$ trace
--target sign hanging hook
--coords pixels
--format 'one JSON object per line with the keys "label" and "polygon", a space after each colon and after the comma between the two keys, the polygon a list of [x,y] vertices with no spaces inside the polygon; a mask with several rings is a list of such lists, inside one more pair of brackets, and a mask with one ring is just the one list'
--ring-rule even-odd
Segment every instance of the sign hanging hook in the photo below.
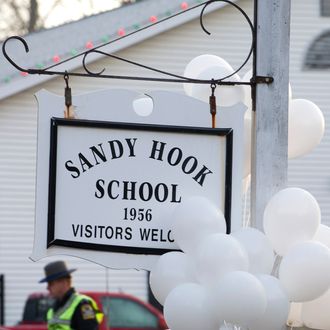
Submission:
{"label": "sign hanging hook", "polygon": [[64,91],[65,103],[66,108],[64,112],[64,116],[66,119],[70,119],[74,118],[74,114],[72,106],[72,98],[71,89],[69,86],[69,75],[67,71],[66,72],[65,70],[64,79],[66,86]]}
{"label": "sign hanging hook", "polygon": [[210,111],[212,118],[212,128],[215,128],[216,126],[216,101],[215,90],[217,86],[214,79],[213,78],[210,86],[211,88],[211,94],[209,98],[210,110]]}

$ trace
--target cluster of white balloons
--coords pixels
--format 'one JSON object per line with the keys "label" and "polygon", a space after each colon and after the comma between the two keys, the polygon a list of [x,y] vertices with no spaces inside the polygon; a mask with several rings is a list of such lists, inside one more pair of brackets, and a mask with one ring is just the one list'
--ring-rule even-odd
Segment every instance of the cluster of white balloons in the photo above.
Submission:
{"label": "cluster of white balloons", "polygon": [[[330,329],[330,314],[325,310],[330,303],[330,228],[321,224],[320,209],[316,200],[309,192],[299,188],[286,188],[274,195],[267,204],[264,214],[264,232],[250,227],[243,228],[228,235],[226,233],[226,223],[222,212],[206,198],[199,196],[191,197],[176,208],[173,217],[174,222],[173,233],[176,242],[182,251],[170,252],[160,256],[150,275],[150,287],[156,298],[164,307],[164,315],[171,330],[217,330],[242,328],[252,330],[279,330],[286,324],[293,326],[307,326],[319,329]],[[291,87],[289,84],[289,119],[288,152],[289,158],[302,156],[314,149],[320,142],[324,133],[324,117],[319,108],[312,102],[302,99],[292,99]],[[249,176],[250,170],[251,138],[251,92],[248,86],[237,85],[233,87],[219,87],[215,91],[219,106],[231,106],[239,102],[244,103],[248,109],[244,118],[245,146],[244,178]],[[234,71],[230,65],[220,57],[212,55],[202,55],[193,59],[187,66],[184,73],[186,77],[200,79],[218,79],[231,75]],[[210,87],[202,84],[193,85],[186,82],[184,89],[189,96],[208,102],[210,94]],[[250,69],[241,80],[249,82],[252,74]],[[236,74],[230,77],[230,81],[241,81],[240,77]]]}
{"label": "cluster of white balloons", "polygon": [[[213,330],[242,328],[252,330],[277,330],[282,328],[288,320],[290,303],[303,303],[306,325],[314,327],[322,322],[326,325],[317,329],[330,329],[330,318],[324,311],[326,305],[320,308],[319,304],[330,301],[330,228],[320,224],[320,209],[314,197],[305,190],[297,188],[286,188],[274,195],[267,205],[264,215],[264,232],[250,227],[242,228],[229,235],[226,234],[226,226],[223,213],[205,197],[197,196],[191,197],[177,207],[173,214],[173,235],[182,252],[177,251],[169,252],[160,256],[150,273],[150,287],[155,297],[164,307],[164,315],[167,323],[171,330]],[[319,317],[322,312],[326,314]]]}
{"label": "cluster of white balloons", "polygon": [[230,329],[234,325],[256,330],[263,329],[276,330],[280,329],[280,325],[285,324],[289,309],[289,301],[279,279],[271,275],[274,259],[274,254],[270,242],[262,232],[253,228],[243,228],[229,235],[226,234],[226,223],[222,212],[205,197],[193,196],[188,199],[177,207],[173,214],[173,234],[177,244],[183,252],[175,251],[161,255],[150,273],[150,287],[155,297],[164,307],[164,315],[167,323],[171,330],[209,330]]}
{"label": "cluster of white balloons", "polygon": [[[305,155],[313,150],[320,142],[324,134],[325,127],[323,114],[317,105],[310,101],[305,99],[293,99],[290,83],[289,89],[288,148],[288,157],[291,159]],[[235,86],[221,86],[215,89],[215,94],[219,106],[231,106],[240,102],[245,104],[248,109],[245,116],[244,131],[245,132],[244,143],[245,152],[244,157],[244,178],[250,174],[251,137],[252,112],[251,110],[251,87],[243,85]],[[196,57],[189,62],[186,67],[184,72],[184,76],[196,79],[220,79],[226,77],[235,71],[222,57],[208,54],[204,54]],[[209,102],[210,90],[210,86],[203,84],[194,84],[184,83],[184,90],[186,94],[205,102]],[[252,70],[249,70],[241,79],[237,73],[229,78],[230,81],[250,81],[252,74]]]}
{"label": "cluster of white balloons", "polygon": [[[263,225],[264,232],[250,227],[243,227],[227,236],[226,231],[226,223],[222,212],[206,198],[199,196],[191,197],[178,206],[173,215],[173,234],[176,242],[182,251],[170,252],[160,256],[150,274],[150,287],[155,297],[164,307],[165,318],[171,330],[222,330],[226,329],[279,330],[286,324],[293,326],[307,326],[319,329],[330,329],[330,316],[326,309],[330,302],[330,228],[321,224],[320,209],[316,200],[309,192],[299,188],[286,188],[275,194],[270,200],[265,208]],[[320,143],[324,133],[324,117],[319,108],[312,102],[302,99],[292,99],[291,87],[289,84],[289,115],[288,152],[289,158],[299,157],[308,153]],[[239,102],[244,103],[248,109],[245,116],[245,152],[244,177],[248,177],[250,172],[251,136],[251,97],[250,88],[238,85],[217,88],[215,92],[219,106],[231,106]],[[184,73],[186,77],[201,79],[218,79],[231,75],[234,71],[226,61],[214,55],[202,55],[193,59],[187,66]],[[188,95],[209,102],[210,88],[206,85],[194,85],[186,83],[183,88]],[[251,69],[241,80],[248,82],[251,78]],[[229,80],[240,81],[240,77],[236,73]]]}
{"label": "cluster of white balloons", "polygon": [[299,188],[287,188],[280,191],[272,197],[266,207],[264,215],[264,230],[276,253],[283,257],[279,267],[279,279],[288,295],[291,305],[291,311],[288,318],[288,324],[292,326],[300,326],[305,325],[312,328],[325,330],[330,329],[330,316],[326,309],[330,302],[330,228],[322,224],[319,206],[314,197],[308,192]]}
{"label": "cluster of white balloons", "polygon": [[266,304],[266,296],[261,284],[253,275],[247,272],[249,266],[248,253],[234,236],[225,234],[226,228],[224,216],[221,211],[205,198],[196,196],[189,199],[178,207],[173,215],[174,222],[173,233],[176,241],[183,252],[170,252],[161,256],[151,272],[150,277],[150,285],[155,297],[164,307],[164,314],[167,322],[172,330],[197,329],[218,330],[224,321],[235,323],[248,321],[257,313],[264,312]]}
{"label": "cluster of white balloons", "polygon": [[[289,316],[287,324],[293,327],[300,327],[305,326],[316,329],[323,329],[325,330],[330,329],[330,317],[328,309],[330,305],[330,287],[325,292],[316,299],[304,302],[291,303]],[[314,241],[319,242],[326,246],[330,249],[330,227],[320,224],[315,236],[314,237]],[[307,267],[313,267],[315,263],[313,263]]]}

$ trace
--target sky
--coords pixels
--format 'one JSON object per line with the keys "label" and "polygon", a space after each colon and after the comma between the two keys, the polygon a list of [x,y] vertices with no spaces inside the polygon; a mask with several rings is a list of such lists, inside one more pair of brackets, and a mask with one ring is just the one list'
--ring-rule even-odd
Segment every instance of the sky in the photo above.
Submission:
{"label": "sky", "polygon": [[[53,9],[51,14],[45,23],[45,27],[48,28],[60,25],[64,23],[77,20],[85,16],[89,16],[97,13],[116,8],[120,5],[118,0],[70,0],[68,1],[63,1],[54,9]],[[44,14],[49,12],[51,9],[53,1],[40,1],[40,13]]]}
{"label": "sky", "polygon": [[[78,20],[84,17],[88,16],[119,7],[121,1],[117,0],[38,0],[38,12],[44,21],[43,28],[49,28],[61,25],[73,21]],[[26,33],[27,29],[21,29],[22,24],[27,27],[29,19],[27,19],[30,0],[0,0],[0,41],[11,35],[21,35]]]}

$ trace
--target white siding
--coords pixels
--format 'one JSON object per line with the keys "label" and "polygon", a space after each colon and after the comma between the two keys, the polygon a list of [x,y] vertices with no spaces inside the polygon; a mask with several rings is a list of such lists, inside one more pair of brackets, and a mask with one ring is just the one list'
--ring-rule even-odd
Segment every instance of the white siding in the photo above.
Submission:
{"label": "white siding", "polygon": [[291,42],[291,50],[290,78],[293,94],[293,98],[302,98],[310,100],[319,106],[325,116],[326,130],[324,138],[318,147],[310,153],[303,157],[289,161],[289,186],[297,186],[307,190],[316,198],[321,208],[323,223],[330,225],[330,158],[329,154],[330,144],[330,130],[328,126],[330,121],[330,70],[306,70],[303,66],[306,53],[313,40],[326,30],[329,30],[330,17],[320,17],[319,1],[295,0],[292,3]]}
{"label": "white siding", "polygon": [[[36,283],[42,276],[44,264],[56,257],[34,263],[28,259],[32,249],[33,239],[35,167],[37,103],[32,95],[41,88],[63,95],[64,83],[63,78],[54,78],[53,80],[0,102],[0,273],[5,274],[6,312],[5,316],[7,324],[12,324],[19,320],[26,295],[32,291],[44,289],[44,286]],[[215,54],[224,58],[235,68],[241,64],[249,50],[251,40],[249,28],[243,17],[233,8],[226,8],[205,18],[205,26],[212,33],[210,37],[200,29],[198,19],[120,52],[119,55],[138,62],[179,74],[183,73],[186,64],[193,58],[201,54]],[[292,0],[292,39],[290,77],[294,98],[306,98],[316,103],[323,111],[328,123],[330,114],[329,71],[302,71],[302,62],[309,43],[325,28],[329,26],[329,18],[319,18],[318,1],[302,0]],[[330,141],[328,129],[320,146],[312,153],[300,159],[289,161],[289,183],[293,186],[299,186],[310,191],[317,199],[320,204],[324,223],[330,224],[329,190],[330,190],[329,166],[330,158],[328,150]],[[146,275],[145,271],[127,270],[106,270],[101,266],[82,260],[64,257],[68,260],[70,266],[80,268],[75,274],[75,281],[77,289],[112,290],[123,290],[147,300]],[[182,86],[177,84],[140,82],[123,80],[87,79],[71,77],[70,84],[74,95],[104,88],[126,88],[146,92],[152,89],[164,89],[182,92]],[[91,70],[98,71],[106,66],[111,74],[152,76],[152,73],[144,72],[137,68],[112,59],[103,59],[90,66]],[[253,3],[249,0],[245,0],[238,2],[252,19]],[[251,66],[242,69],[242,76]],[[113,111],[109,100],[109,111]]]}

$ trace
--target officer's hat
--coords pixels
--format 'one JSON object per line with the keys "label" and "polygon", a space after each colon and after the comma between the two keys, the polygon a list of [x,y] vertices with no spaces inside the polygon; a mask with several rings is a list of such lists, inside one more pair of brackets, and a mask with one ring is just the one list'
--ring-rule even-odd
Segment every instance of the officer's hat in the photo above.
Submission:
{"label": "officer's hat", "polygon": [[44,268],[45,273],[46,277],[40,280],[39,283],[41,283],[53,281],[61,278],[68,277],[71,273],[75,271],[77,269],[68,269],[66,263],[63,261],[55,261],[46,265]]}

